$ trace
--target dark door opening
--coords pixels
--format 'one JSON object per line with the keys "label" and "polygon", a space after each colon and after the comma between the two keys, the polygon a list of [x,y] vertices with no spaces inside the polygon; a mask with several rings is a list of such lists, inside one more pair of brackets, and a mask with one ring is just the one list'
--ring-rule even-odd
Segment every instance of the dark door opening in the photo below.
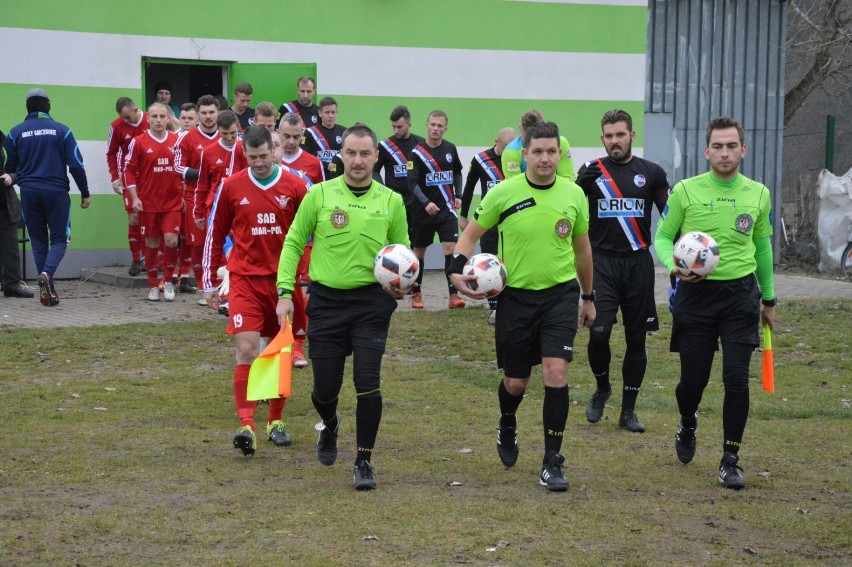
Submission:
{"label": "dark door opening", "polygon": [[155,85],[160,81],[166,81],[171,84],[172,92],[171,103],[179,106],[186,102],[197,102],[198,98],[206,94],[217,95],[227,95],[226,88],[227,65],[216,63],[195,64],[179,61],[172,63],[159,60],[144,60],[144,72],[143,83],[145,106],[155,101],[156,97]]}

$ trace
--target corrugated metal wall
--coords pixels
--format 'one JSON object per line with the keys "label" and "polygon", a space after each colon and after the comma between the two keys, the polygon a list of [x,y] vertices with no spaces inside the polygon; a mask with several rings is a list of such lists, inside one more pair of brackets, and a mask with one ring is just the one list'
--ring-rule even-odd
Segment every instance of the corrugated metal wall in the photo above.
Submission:
{"label": "corrugated metal wall", "polygon": [[742,173],[765,184],[773,194],[773,205],[780,202],[782,149],[783,145],[784,45],[786,37],[786,3],[782,0],[649,0],[648,44],[644,156],[661,164],[668,171],[671,183],[709,170],[704,155],[706,124],[713,117],[726,114],[740,121],[746,132],[747,155],[741,167]]}

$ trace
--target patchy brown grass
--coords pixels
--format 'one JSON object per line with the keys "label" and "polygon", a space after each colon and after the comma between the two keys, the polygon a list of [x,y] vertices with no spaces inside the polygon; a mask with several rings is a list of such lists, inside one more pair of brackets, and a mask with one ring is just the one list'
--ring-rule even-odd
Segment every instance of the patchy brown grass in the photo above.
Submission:
{"label": "patchy brown grass", "polygon": [[[494,451],[497,380],[491,335],[483,311],[397,313],[384,369],[385,412],[374,460],[380,489],[360,494],[350,488],[354,456],[354,395],[348,378],[342,396],[341,454],[335,467],[323,467],[315,460],[315,413],[309,401],[311,371],[297,371],[285,418],[295,441],[290,448],[276,448],[264,440],[254,458],[244,458],[230,444],[237,425],[232,398],[233,347],[220,322],[30,331],[0,330],[0,395],[3,401],[2,439],[6,442],[0,467],[0,563],[108,565],[169,564],[418,565],[626,564],[849,564],[851,370],[849,327],[852,302],[782,304],[775,340],[777,394],[759,391],[760,354],[753,358],[752,410],[742,455],[749,488],[742,492],[724,491],[715,478],[721,447],[721,380],[718,360],[702,406],[697,457],[689,466],[679,465],[672,448],[677,412],[673,391],[678,373],[677,357],[667,352],[668,324],[649,340],[650,364],[637,410],[649,431],[640,436],[617,429],[618,394],[612,398],[603,423],[587,424],[583,409],[595,387],[585,357],[586,335],[580,334],[570,374],[572,406],[564,449],[570,492],[550,495],[537,484],[542,443],[540,378],[534,380],[519,413],[521,455],[516,467],[504,471]],[[614,346],[613,368],[620,367],[620,337]],[[258,408],[259,430],[266,411]]]}

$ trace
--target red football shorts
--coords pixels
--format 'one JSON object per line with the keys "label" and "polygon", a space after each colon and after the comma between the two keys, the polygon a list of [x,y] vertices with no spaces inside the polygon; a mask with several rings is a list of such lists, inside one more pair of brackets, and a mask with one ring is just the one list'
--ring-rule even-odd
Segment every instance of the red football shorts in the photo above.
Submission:
{"label": "red football shorts", "polygon": [[280,331],[276,311],[278,300],[276,284],[276,274],[271,274],[267,276],[242,276],[238,274],[230,273],[228,298],[229,308],[229,323],[226,333],[233,334],[249,331],[259,332],[262,337],[273,337]]}
{"label": "red football shorts", "polygon": [[171,233],[180,234],[180,211],[174,211],[154,213],[142,211],[139,214],[139,224],[142,236],[147,239],[158,239],[164,234]]}

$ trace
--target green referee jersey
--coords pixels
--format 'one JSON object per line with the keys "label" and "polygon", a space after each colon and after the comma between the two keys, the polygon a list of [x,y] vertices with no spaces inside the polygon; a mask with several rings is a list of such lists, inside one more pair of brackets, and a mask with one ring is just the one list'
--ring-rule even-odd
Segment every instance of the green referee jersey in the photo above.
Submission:
{"label": "green referee jersey", "polygon": [[374,260],[380,249],[388,243],[410,245],[405,209],[400,195],[374,180],[368,191],[360,196],[355,196],[348,187],[343,176],[313,186],[301,204],[284,242],[278,268],[277,287],[293,290],[297,266],[309,236],[313,235],[314,241],[309,272],[310,279],[326,286],[339,289],[352,289],[376,283],[373,271]]}
{"label": "green referee jersey", "polygon": [[[770,216],[770,192],[765,186],[740,174],[730,181],[721,181],[708,172],[701,175],[684,180],[676,184],[668,200],[658,227],[657,243],[661,240],[661,235],[669,240],[679,231],[683,233],[699,231],[709,234],[716,240],[720,251],[720,261],[715,270],[708,276],[708,280],[729,280],[741,278],[755,272],[757,266],[755,258],[755,240],[770,237],[773,231]],[[659,258],[670,271],[675,267],[671,256]]]}
{"label": "green referee jersey", "polygon": [[588,201],[581,188],[571,181],[557,176],[553,185],[546,189],[539,189],[530,185],[525,175],[521,175],[495,185],[481,201],[474,215],[474,221],[484,229],[497,225],[499,233],[498,255],[504,262],[508,275],[507,286],[532,290],[546,289],[574,279],[576,274],[573,238],[588,233],[589,223]]}

